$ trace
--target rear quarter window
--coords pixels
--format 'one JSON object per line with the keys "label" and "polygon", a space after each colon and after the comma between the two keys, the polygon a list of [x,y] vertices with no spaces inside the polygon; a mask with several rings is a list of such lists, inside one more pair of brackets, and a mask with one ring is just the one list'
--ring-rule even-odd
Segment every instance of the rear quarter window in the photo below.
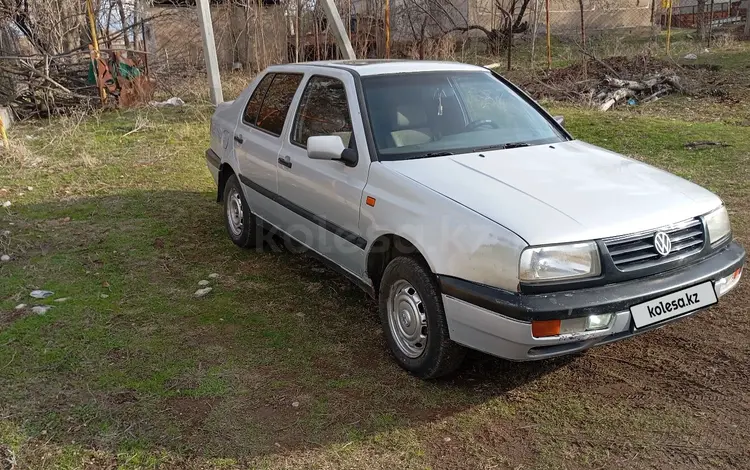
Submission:
{"label": "rear quarter window", "polygon": [[244,111],[242,120],[245,124],[256,125],[257,116],[264,98],[274,77],[273,72],[263,77],[253,92],[252,95],[248,101]]}

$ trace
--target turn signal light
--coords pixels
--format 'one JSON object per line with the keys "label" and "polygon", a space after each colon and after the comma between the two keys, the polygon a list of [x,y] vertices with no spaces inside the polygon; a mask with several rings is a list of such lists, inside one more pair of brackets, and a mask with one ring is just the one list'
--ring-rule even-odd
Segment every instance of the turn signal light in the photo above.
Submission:
{"label": "turn signal light", "polygon": [[715,291],[718,298],[724,295],[734,288],[738,283],[740,279],[742,274],[743,268],[738,268],[731,274],[718,280],[715,284]]}
{"label": "turn signal light", "polygon": [[560,334],[561,324],[561,320],[546,320],[544,321],[532,321],[532,335],[535,337],[543,337],[556,336]]}

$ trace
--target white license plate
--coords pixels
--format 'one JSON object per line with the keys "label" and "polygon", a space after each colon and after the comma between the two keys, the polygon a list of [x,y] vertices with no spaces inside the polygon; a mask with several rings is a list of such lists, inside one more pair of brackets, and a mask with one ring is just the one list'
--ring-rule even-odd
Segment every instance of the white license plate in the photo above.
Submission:
{"label": "white license plate", "polygon": [[633,306],[630,309],[636,327],[641,328],[671,318],[691,312],[717,303],[717,299],[713,285],[710,281],[637,305]]}

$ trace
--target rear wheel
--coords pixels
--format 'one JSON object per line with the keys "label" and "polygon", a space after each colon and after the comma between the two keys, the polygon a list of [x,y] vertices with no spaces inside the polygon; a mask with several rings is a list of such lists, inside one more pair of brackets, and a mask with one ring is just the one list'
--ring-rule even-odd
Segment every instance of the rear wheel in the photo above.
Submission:
{"label": "rear wheel", "polygon": [[444,309],[435,278],[422,261],[411,257],[402,256],[392,260],[386,268],[380,283],[379,296],[379,311],[386,338],[393,355],[401,367],[421,378],[432,379],[452,373],[459,367],[466,353],[466,349],[450,340]]}
{"label": "rear wheel", "polygon": [[253,246],[256,228],[256,219],[250,210],[236,176],[233,175],[228,178],[225,185],[223,197],[226,230],[231,240],[238,246],[246,248]]}

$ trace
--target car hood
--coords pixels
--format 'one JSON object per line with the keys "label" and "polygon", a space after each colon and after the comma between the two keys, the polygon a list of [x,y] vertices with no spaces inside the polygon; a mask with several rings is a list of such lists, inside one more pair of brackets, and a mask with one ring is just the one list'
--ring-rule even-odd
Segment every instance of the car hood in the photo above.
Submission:
{"label": "car hood", "polygon": [[705,189],[674,175],[643,163],[580,141],[570,141],[554,144],[423,159],[383,162],[388,167],[511,230],[533,245],[588,240],[627,234],[656,228],[707,213],[722,204],[717,196]]}

